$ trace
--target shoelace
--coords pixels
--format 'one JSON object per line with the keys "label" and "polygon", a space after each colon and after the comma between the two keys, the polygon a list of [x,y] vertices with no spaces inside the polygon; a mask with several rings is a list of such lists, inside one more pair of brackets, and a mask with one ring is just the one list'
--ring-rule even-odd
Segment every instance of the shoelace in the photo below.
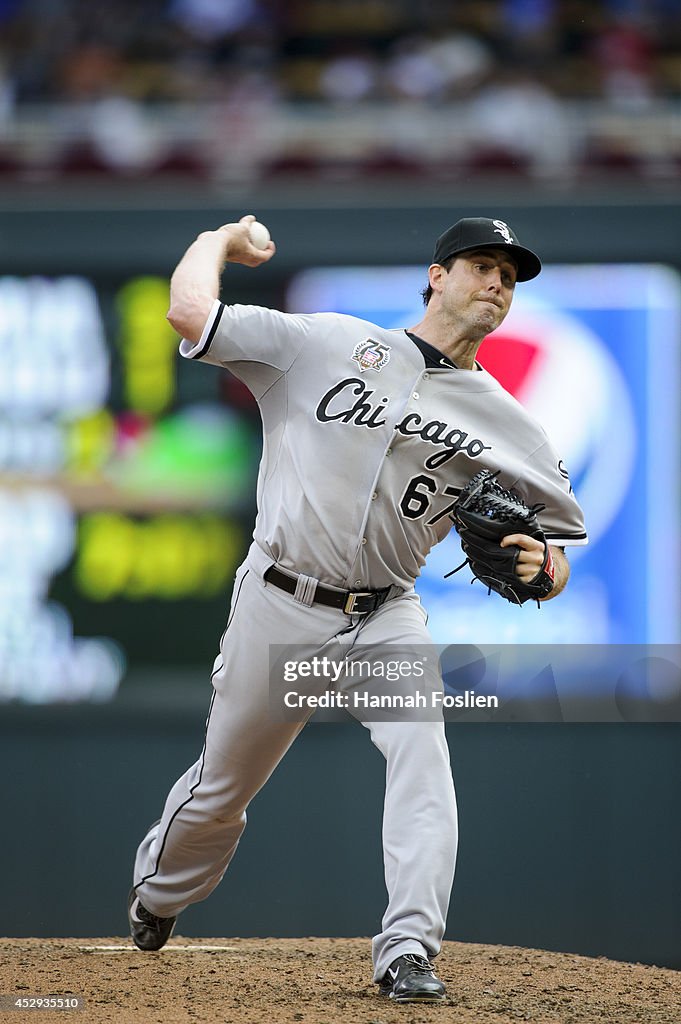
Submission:
{"label": "shoelace", "polygon": [[140,919],[144,920],[144,923],[160,932],[162,925],[166,919],[160,917],[147,910],[142,904],[138,904],[137,913]]}
{"label": "shoelace", "polygon": [[420,973],[428,974],[433,973],[434,969],[432,964],[427,959],[416,954],[405,954],[404,959],[408,961],[409,963],[414,965],[415,969]]}

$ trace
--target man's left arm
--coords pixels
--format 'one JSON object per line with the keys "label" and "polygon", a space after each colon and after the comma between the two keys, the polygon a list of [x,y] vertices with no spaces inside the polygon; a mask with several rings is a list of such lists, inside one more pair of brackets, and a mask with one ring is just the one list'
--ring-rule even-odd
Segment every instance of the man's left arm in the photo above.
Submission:
{"label": "man's left arm", "polygon": [[[516,563],[516,573],[524,583],[529,583],[537,576],[544,564],[546,550],[543,542],[530,536],[522,534],[512,534],[503,538],[500,543],[503,548],[515,544],[521,549]],[[546,601],[558,596],[566,586],[570,572],[569,564],[562,548],[549,545],[549,561],[547,565],[547,572],[552,566],[553,580],[553,588],[547,596],[540,599]]]}

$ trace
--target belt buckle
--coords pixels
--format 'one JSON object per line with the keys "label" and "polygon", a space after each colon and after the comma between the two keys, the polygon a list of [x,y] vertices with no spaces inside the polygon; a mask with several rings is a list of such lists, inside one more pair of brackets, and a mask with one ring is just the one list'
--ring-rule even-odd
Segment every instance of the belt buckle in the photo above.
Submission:
{"label": "belt buckle", "polygon": [[[348,594],[343,609],[344,613],[349,614],[353,614],[354,612],[356,602],[358,598],[372,596],[372,592],[353,592]],[[365,612],[359,612],[356,614],[365,614]]]}

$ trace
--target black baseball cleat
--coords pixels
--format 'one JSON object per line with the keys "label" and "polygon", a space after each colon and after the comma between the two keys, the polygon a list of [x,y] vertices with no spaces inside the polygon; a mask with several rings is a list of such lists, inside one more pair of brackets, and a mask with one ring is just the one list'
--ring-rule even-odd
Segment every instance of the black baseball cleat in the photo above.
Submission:
{"label": "black baseball cleat", "polygon": [[432,1003],[441,1002],[446,999],[446,991],[444,983],[436,976],[433,966],[426,958],[417,954],[409,953],[397,958],[391,965],[380,983],[379,992],[396,1002],[403,1003]]}
{"label": "black baseball cleat", "polygon": [[147,951],[155,951],[161,949],[171,936],[177,919],[176,916],[165,918],[157,916],[145,908],[133,888],[130,892],[128,902],[128,915],[131,937],[138,948]]}

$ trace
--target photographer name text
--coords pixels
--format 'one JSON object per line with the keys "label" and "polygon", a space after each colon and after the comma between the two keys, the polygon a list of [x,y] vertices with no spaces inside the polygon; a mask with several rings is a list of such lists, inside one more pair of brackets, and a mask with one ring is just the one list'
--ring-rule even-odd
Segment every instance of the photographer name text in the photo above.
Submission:
{"label": "photographer name text", "polygon": [[408,709],[471,709],[476,708],[495,709],[499,707],[499,700],[497,696],[476,694],[474,690],[467,690],[462,693],[451,694],[440,691],[419,692],[415,691],[409,694],[379,694],[356,691],[350,693],[330,690],[322,694],[308,694],[291,690],[284,693],[284,703],[287,708],[358,710],[379,709],[391,710]]}

